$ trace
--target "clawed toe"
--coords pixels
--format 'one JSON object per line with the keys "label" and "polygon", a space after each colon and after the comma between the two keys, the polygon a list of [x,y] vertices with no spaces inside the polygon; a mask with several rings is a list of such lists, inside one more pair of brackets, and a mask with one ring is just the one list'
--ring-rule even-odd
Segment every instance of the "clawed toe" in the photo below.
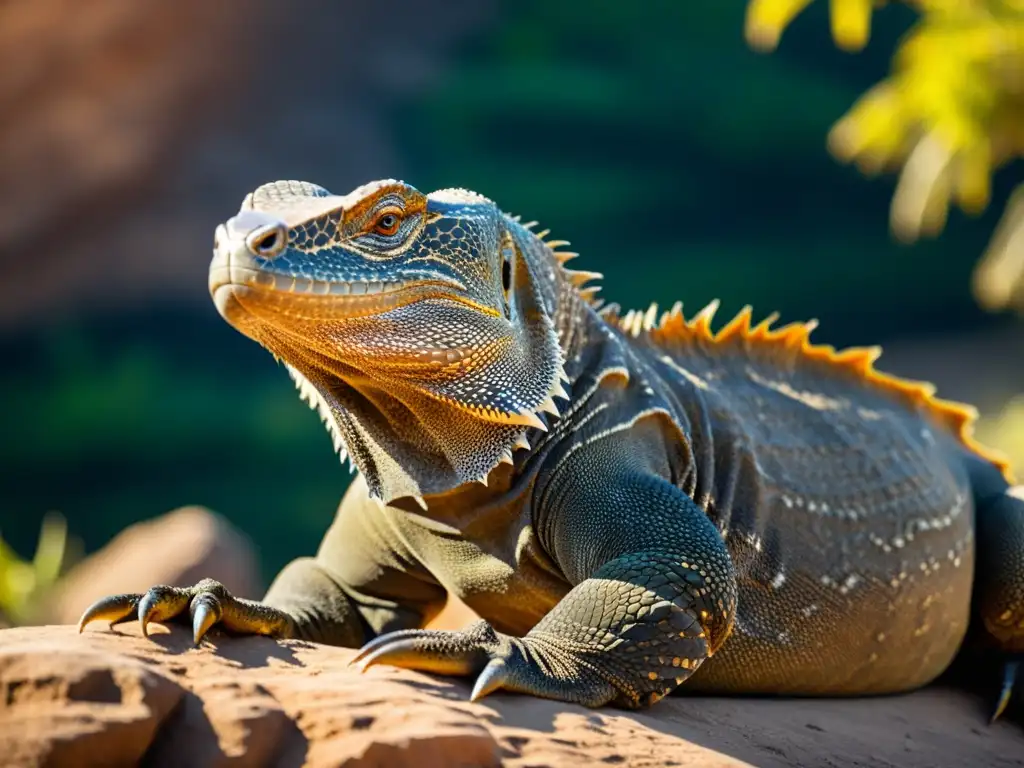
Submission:
{"label": "clawed toe", "polygon": [[[488,661],[487,640],[497,643],[498,637],[485,622],[481,622],[462,632],[431,630],[405,630],[382,635],[367,643],[350,662],[364,671],[372,666],[383,664],[421,671],[450,675],[469,675],[481,669]],[[482,632],[481,623],[487,631]]]}
{"label": "clawed toe", "polygon": [[1009,703],[1013,689],[1020,667],[1020,659],[1011,659],[1005,663],[1003,670],[1003,678],[1001,690],[996,705],[995,709],[990,719],[990,723],[994,723],[1005,711]]}
{"label": "clawed toe", "polygon": [[383,635],[366,644],[350,663],[364,671],[372,666],[383,664],[419,671],[458,676],[477,676],[470,697],[474,702],[498,690],[521,693],[596,706],[606,703],[617,695],[617,690],[590,666],[580,662],[569,649],[560,650],[531,637],[515,638],[497,633],[486,621],[480,621],[462,631],[406,630]]}
{"label": "clawed toe", "polygon": [[79,622],[79,633],[90,623],[99,620],[110,620],[111,626],[137,616],[143,634],[148,637],[148,625],[153,622],[163,623],[187,615],[191,620],[194,644],[198,645],[214,625],[220,624],[230,631],[245,634],[258,634],[288,637],[293,635],[292,619],[282,611],[260,603],[232,596],[224,586],[210,579],[205,579],[189,589],[161,585],[155,586],[144,594],[124,594],[102,598],[86,609]]}
{"label": "clawed toe", "polygon": [[109,621],[111,627],[119,623],[130,620],[136,613],[142,594],[122,594],[101,598],[89,606],[83,613],[78,624],[78,633],[82,632],[86,625],[95,621],[105,620]]}

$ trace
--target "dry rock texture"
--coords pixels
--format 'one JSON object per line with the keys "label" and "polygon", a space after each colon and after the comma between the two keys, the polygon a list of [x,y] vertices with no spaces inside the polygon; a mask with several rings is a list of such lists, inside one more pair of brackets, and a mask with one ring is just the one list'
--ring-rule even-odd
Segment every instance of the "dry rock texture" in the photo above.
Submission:
{"label": "dry rock texture", "polygon": [[984,725],[980,700],[966,694],[934,687],[908,696],[845,701],[702,698],[674,697],[643,713],[588,709],[504,693],[470,704],[467,683],[387,668],[373,668],[363,675],[347,665],[354,652],[297,641],[277,642],[264,638],[234,638],[216,634],[201,649],[192,648],[186,628],[153,626],[151,639],[142,638],[135,624],[109,631],[93,626],[80,636],[70,625],[0,630],[0,752],[6,765],[111,765],[124,764],[212,766],[231,765],[391,766],[524,766],[593,765],[670,766],[792,765],[863,766],[1024,765],[1024,729],[1012,722]]}
{"label": "dry rock texture", "polygon": [[190,586],[204,578],[213,578],[224,584],[233,594],[258,599],[264,592],[252,546],[247,537],[220,516],[202,507],[192,506],[178,509],[161,516],[129,526],[104,547],[71,569],[60,581],[43,613],[47,623],[62,624],[77,623],[84,607],[104,596],[124,592],[143,592],[155,584]]}

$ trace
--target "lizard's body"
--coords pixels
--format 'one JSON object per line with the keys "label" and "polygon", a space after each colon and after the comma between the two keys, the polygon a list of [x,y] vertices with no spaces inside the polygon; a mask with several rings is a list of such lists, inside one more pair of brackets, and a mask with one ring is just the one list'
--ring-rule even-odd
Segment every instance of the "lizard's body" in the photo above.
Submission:
{"label": "lizard's body", "polygon": [[[474,193],[447,191],[429,197],[389,181],[337,198],[314,186],[283,182],[259,189],[219,234],[210,285],[221,313],[234,325],[284,359],[300,388],[360,469],[316,558],[297,560],[283,571],[262,603],[237,600],[215,584],[110,598],[83,618],[169,618],[191,603],[198,638],[218,618],[230,628],[362,646],[363,664],[389,663],[457,674],[480,673],[474,696],[500,687],[595,705],[610,701],[634,707],[655,701],[696,672],[684,687],[710,691],[843,694],[905,690],[927,683],[948,666],[971,620],[972,598],[990,639],[1006,654],[1024,651],[1024,501],[1011,494],[1000,461],[969,439],[970,411],[935,399],[927,388],[874,372],[875,350],[835,351],[809,343],[810,324],[771,329],[772,318],[752,329],[748,309],[716,334],[710,330],[714,304],[686,322],[678,308],[666,314],[598,311],[583,285],[591,275],[566,270],[564,255]],[[447,594],[455,594],[486,621],[458,634],[418,630]],[[393,234],[388,212],[401,211]]]}

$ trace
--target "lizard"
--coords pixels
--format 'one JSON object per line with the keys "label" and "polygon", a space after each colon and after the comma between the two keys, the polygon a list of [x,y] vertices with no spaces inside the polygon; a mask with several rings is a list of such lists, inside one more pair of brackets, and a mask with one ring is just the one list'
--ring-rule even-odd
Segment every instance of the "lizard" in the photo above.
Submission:
{"label": "lizard", "polygon": [[[104,597],[84,611],[78,631],[92,621],[189,622],[197,645],[215,624],[231,632],[297,638],[360,649],[352,662],[364,669],[381,664],[474,678],[473,701],[500,689],[591,706],[648,707],[673,691],[838,696],[908,691],[926,684],[948,667],[971,626],[1006,663],[994,718],[1006,709],[1024,646],[1024,494],[1003,457],[974,440],[975,408],[936,397],[934,387],[875,369],[880,347],[835,348],[809,341],[814,321],[778,325],[777,313],[755,323],[750,306],[715,331],[716,301],[687,318],[680,307],[625,312],[596,298],[601,274],[570,268],[569,243],[503,212],[491,199],[461,188],[424,193],[403,182],[383,179],[340,196],[307,181],[265,183],[245,198],[238,213],[216,228],[208,288],[220,316],[283,363],[303,397],[321,416],[340,456],[357,471],[315,556],[295,559],[279,573],[261,602],[233,595],[216,581]],[[424,628],[451,594],[461,599],[480,619],[458,631]]]}

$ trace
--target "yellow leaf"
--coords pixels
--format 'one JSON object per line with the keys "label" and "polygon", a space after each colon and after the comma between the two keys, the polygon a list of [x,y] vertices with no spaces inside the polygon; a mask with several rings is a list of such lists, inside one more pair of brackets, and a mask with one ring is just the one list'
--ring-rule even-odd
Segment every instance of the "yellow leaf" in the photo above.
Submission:
{"label": "yellow leaf", "polygon": [[837,46],[842,49],[851,52],[860,50],[866,45],[870,32],[870,25],[872,10],[872,0],[831,0],[830,7],[832,34]]}
{"label": "yellow leaf", "polygon": [[749,45],[757,50],[770,51],[777,47],[782,32],[803,9],[810,4],[811,0],[751,0],[747,8],[745,27],[745,36]]}

